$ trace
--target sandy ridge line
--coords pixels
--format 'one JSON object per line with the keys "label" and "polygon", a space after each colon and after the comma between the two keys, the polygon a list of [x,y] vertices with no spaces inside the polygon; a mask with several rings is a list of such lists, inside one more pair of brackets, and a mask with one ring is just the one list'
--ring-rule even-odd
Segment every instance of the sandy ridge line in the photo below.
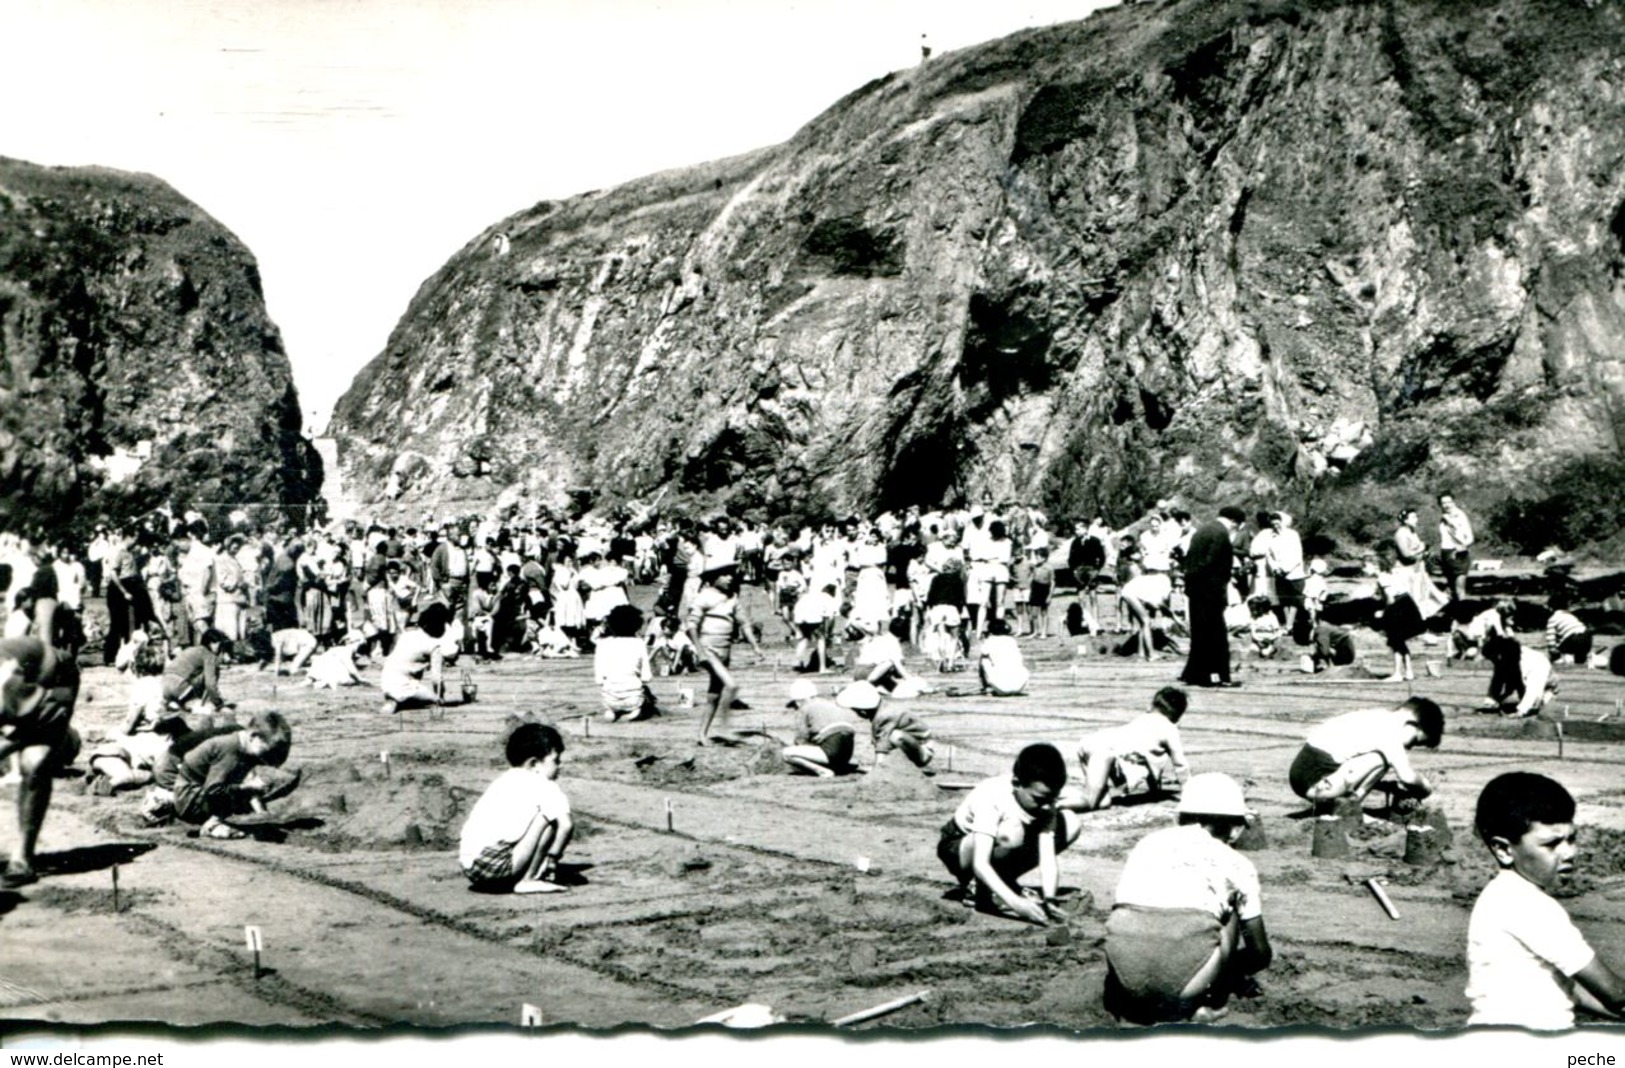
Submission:
{"label": "sandy ridge line", "polygon": [[[545,959],[559,959],[559,945],[537,945],[535,938],[529,946],[515,944],[511,936],[502,935],[436,909],[421,905],[354,880],[331,875],[273,859],[240,853],[189,839],[179,839],[167,843],[193,852],[274,871],[280,874],[361,897],[375,904],[454,933],[470,937],[507,951]],[[642,989],[652,988],[687,999],[703,999],[707,991],[695,991],[663,979],[631,974],[631,970],[594,959],[564,957],[564,962],[591,972],[601,977]],[[395,1022],[385,1018],[381,1022]]]}

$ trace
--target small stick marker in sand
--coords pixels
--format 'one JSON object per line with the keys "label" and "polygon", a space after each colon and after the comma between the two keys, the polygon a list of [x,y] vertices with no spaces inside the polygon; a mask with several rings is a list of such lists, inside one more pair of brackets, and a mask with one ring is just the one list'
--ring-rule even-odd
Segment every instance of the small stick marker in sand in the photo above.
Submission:
{"label": "small stick marker in sand", "polygon": [[380,759],[386,779],[392,778],[392,771],[389,750],[384,750],[380,752]]}
{"label": "small stick marker in sand", "polygon": [[113,911],[117,914],[120,910],[119,867],[116,863],[111,866]]}
{"label": "small stick marker in sand", "polygon": [[253,976],[256,981],[261,977],[261,954],[263,946],[261,930],[257,925],[246,925],[244,929],[247,948],[253,953]]}
{"label": "small stick marker in sand", "polygon": [[542,1026],[542,1014],[538,1006],[528,1003],[521,1003],[521,1026],[527,1028],[534,1028]]}
{"label": "small stick marker in sand", "polygon": [[947,768],[950,772],[954,770],[955,747],[950,745],[948,749],[947,762]]}
{"label": "small stick marker in sand", "polygon": [[582,734],[584,738],[590,738],[590,732],[591,714],[584,714],[582,717]]}
{"label": "small stick marker in sand", "polygon": [[1366,884],[1381,906],[1385,910],[1392,920],[1400,920],[1399,913],[1391,900],[1384,890],[1376,877],[1366,879]]}
{"label": "small stick marker in sand", "polygon": [[666,827],[667,833],[674,832],[674,809],[672,800],[669,797],[664,800],[664,808]]}
{"label": "small stick marker in sand", "polygon": [[[1555,723],[1555,729],[1558,753],[1558,759],[1564,758],[1564,736],[1563,723],[1559,721]],[[1567,711],[1567,707],[1565,705],[1565,715]]]}

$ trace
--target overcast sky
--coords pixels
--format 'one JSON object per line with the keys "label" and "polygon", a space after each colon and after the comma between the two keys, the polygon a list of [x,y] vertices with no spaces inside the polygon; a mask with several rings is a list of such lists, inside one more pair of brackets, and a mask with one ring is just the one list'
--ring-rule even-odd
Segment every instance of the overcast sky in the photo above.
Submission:
{"label": "overcast sky", "polygon": [[0,154],[43,164],[106,166],[147,172],[164,179],[235,232],[259,259],[270,314],[282,329],[310,429],[319,429],[357,370],[379,352],[419,284],[483,227],[532,204],[783,141],[832,102],[875,76],[919,62],[921,34],[938,54],[1018,30],[1086,16],[1101,0],[735,0],[6,0],[0,57]]}

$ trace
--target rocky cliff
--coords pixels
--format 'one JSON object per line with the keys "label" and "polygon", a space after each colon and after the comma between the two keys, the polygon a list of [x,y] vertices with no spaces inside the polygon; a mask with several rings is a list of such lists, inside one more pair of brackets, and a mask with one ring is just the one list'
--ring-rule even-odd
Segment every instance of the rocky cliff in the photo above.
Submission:
{"label": "rocky cliff", "polygon": [[0,157],[0,529],[83,527],[97,518],[136,515],[164,502],[216,514],[241,505],[263,518],[287,508],[299,516],[320,491],[320,463],[301,434],[298,402],[278,330],[266,315],[255,259],[230,232],[157,178],[93,168],[48,168]]}
{"label": "rocky cliff", "polygon": [[1277,503],[1348,529],[1383,525],[1400,496],[1447,485],[1477,509],[1506,494],[1535,493],[1575,456],[1617,456],[1625,426],[1625,8],[1576,0],[1240,3],[1175,0],[1120,8],[947,55],[856,89],[783,145],[528,209],[479,234],[420,289],[388,344],[342,398],[333,423],[348,484],[372,487],[377,512],[555,502],[572,485],[624,498],[666,486],[736,504],[798,509],[873,508],[978,495],[1039,500],[1060,511],[1103,508],[1121,520],[1156,496]]}

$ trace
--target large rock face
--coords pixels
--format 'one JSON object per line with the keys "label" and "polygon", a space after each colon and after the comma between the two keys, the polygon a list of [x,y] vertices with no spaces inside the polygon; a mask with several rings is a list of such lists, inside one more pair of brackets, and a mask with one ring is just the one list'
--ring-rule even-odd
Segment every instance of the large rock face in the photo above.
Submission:
{"label": "large rock face", "polygon": [[300,431],[300,412],[280,334],[266,315],[256,261],[232,234],[165,184],[148,176],[97,169],[46,168],[0,157],[0,528],[81,528],[96,518],[134,515],[166,502],[215,514],[243,505],[262,519],[287,508],[299,517],[320,488],[320,464]]}
{"label": "large rock face", "polygon": [[983,493],[1117,515],[1174,491],[1199,504],[1256,499],[1311,513],[1351,509],[1373,524],[1410,487],[1450,485],[1469,502],[1534,483],[1561,457],[1618,449],[1625,424],[1625,34],[1620,5],[1560,1],[1278,3],[1178,0],[1104,11],[1080,23],[1019,34],[874,81],[843,99],[781,146],[529,209],[479,235],[421,288],[388,344],[341,400],[334,423],[348,484],[371,488],[377,512],[488,506],[529,495],[551,504],[571,485],[631,497],[666,484],[738,503],[873,508]]}

